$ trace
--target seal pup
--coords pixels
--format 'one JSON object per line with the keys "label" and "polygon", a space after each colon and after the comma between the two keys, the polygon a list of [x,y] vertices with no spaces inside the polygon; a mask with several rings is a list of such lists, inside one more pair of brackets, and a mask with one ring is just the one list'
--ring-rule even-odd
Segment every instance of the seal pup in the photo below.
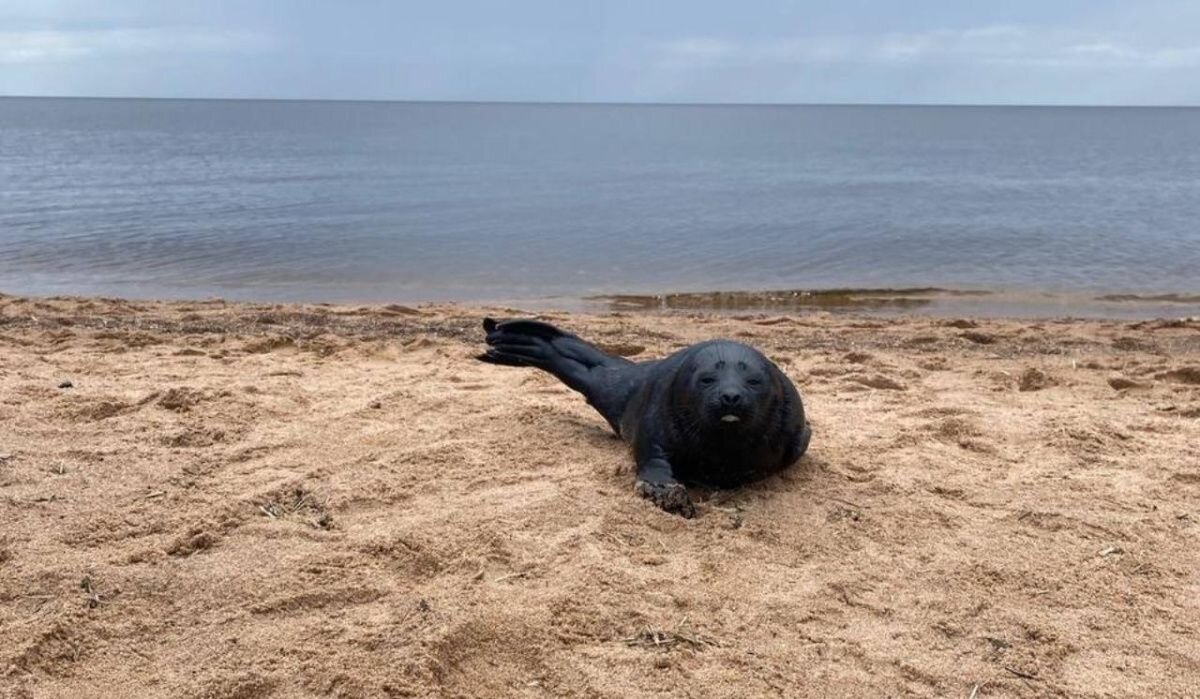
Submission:
{"label": "seal pup", "polygon": [[729,488],[768,476],[796,462],[806,452],[811,436],[800,395],[790,380],[764,354],[745,344],[718,339],[692,345],[661,359],[637,362],[607,354],[595,346],[552,325],[530,320],[497,321],[487,317],[483,322],[488,349],[476,358],[494,364],[541,368],[584,396],[632,450],[637,466],[636,491],[665,510],[691,518],[696,511],[684,484]]}

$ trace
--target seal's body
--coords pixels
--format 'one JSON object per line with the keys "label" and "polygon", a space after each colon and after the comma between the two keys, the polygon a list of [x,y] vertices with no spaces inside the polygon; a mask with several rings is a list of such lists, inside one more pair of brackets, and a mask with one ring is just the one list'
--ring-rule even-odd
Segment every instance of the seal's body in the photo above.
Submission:
{"label": "seal's body", "polygon": [[662,359],[637,363],[607,354],[579,338],[544,322],[521,320],[503,322],[485,318],[488,349],[479,359],[498,364],[538,367],[556,376],[571,388],[583,394],[633,450],[637,465],[637,490],[664,509],[690,517],[695,511],[683,483],[719,487],[732,487],[770,475],[797,461],[805,451],[811,436],[799,394],[789,379],[768,359],[752,347],[740,343],[718,340],[694,344]]}

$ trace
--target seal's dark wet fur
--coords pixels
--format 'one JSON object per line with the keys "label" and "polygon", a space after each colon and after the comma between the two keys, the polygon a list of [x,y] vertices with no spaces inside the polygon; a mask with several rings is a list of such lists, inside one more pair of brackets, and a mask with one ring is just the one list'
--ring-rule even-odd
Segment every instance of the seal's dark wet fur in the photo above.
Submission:
{"label": "seal's dark wet fur", "polygon": [[660,360],[635,362],[606,354],[586,341],[543,322],[524,320],[501,322],[484,319],[488,350],[478,359],[497,364],[538,367],[552,374],[585,397],[632,448],[637,464],[637,491],[663,508],[690,517],[695,511],[683,483],[728,488],[770,475],[797,461],[805,451],[811,436],[800,396],[791,381],[764,355],[743,343],[717,340],[692,345]]}

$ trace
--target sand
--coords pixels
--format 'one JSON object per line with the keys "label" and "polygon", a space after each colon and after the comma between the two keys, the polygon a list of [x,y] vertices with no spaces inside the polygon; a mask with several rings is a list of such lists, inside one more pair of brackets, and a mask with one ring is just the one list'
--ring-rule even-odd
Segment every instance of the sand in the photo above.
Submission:
{"label": "sand", "polygon": [[541,316],[633,357],[651,357],[714,335],[752,342],[777,361],[802,389],[816,433],[808,456],[781,476],[742,490],[701,494],[694,521],[666,514],[633,495],[630,456],[582,399],[540,372],[477,363],[481,316],[515,311],[453,306],[291,306],[0,297],[0,697],[453,697],[1196,696],[1200,682],[1200,322],[956,320],[853,315],[547,314]]}

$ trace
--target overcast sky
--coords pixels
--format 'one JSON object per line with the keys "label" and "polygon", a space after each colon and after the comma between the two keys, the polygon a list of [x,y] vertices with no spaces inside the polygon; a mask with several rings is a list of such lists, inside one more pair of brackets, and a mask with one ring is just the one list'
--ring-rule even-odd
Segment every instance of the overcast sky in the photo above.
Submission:
{"label": "overcast sky", "polygon": [[812,2],[801,0],[467,0],[0,0],[0,95],[37,95],[457,100],[1047,104],[1200,104],[1200,0],[1007,0],[1000,2],[925,0]]}

